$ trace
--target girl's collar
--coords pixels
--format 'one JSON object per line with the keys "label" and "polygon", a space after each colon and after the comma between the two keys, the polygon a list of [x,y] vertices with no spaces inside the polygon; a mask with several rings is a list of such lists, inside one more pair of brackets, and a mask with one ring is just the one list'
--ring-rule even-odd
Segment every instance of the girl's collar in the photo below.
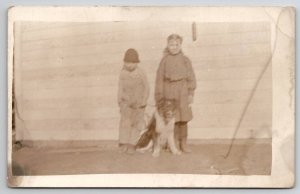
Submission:
{"label": "girl's collar", "polygon": [[165,48],[164,52],[164,56],[176,56],[183,55],[183,53],[181,49],[177,54],[172,54],[169,52],[167,48]]}

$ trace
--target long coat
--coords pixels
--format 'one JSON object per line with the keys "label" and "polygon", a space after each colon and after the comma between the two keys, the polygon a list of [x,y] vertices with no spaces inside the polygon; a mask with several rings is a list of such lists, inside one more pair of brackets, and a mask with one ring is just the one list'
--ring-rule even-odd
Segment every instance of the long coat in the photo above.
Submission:
{"label": "long coat", "polygon": [[175,99],[177,103],[176,122],[182,121],[183,122],[187,122],[191,120],[193,116],[192,115],[192,111],[188,101],[188,95],[194,96],[194,91],[196,87],[196,83],[195,74],[190,60],[181,52],[175,55],[168,54],[162,58],[157,73],[155,91],[155,97],[156,103],[163,98],[170,99]]}
{"label": "long coat", "polygon": [[144,113],[146,103],[149,96],[149,86],[148,81],[145,74],[141,68],[137,67],[134,71],[130,72],[124,69],[121,72],[119,81],[118,96],[118,103],[120,107],[120,111],[121,115],[119,131],[119,144],[130,144],[135,145],[138,140],[141,128],[142,130]]}

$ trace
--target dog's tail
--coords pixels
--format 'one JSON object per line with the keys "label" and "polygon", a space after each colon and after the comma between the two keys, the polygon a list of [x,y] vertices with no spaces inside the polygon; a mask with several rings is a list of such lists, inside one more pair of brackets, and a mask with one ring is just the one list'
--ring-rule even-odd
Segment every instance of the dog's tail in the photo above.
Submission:
{"label": "dog's tail", "polygon": [[153,138],[155,134],[156,120],[154,115],[153,115],[147,127],[147,130],[143,133],[139,139],[139,140],[135,147],[137,148],[135,149],[143,148],[147,146]]}

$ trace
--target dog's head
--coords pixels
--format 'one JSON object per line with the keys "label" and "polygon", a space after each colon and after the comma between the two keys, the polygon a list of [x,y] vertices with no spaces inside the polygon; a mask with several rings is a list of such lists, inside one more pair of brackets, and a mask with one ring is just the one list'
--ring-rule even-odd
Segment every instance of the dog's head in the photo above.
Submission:
{"label": "dog's head", "polygon": [[164,118],[165,122],[169,122],[173,117],[174,119],[176,107],[176,100],[174,99],[164,99],[160,100],[157,104],[157,109],[160,115]]}

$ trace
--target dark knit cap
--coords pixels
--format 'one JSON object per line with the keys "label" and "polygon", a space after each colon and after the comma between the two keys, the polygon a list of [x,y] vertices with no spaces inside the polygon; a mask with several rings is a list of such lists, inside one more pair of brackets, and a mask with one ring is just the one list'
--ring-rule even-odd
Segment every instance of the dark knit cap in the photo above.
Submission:
{"label": "dark knit cap", "polygon": [[137,51],[135,49],[131,48],[127,50],[124,56],[124,62],[139,63],[140,61],[139,62],[139,57]]}

